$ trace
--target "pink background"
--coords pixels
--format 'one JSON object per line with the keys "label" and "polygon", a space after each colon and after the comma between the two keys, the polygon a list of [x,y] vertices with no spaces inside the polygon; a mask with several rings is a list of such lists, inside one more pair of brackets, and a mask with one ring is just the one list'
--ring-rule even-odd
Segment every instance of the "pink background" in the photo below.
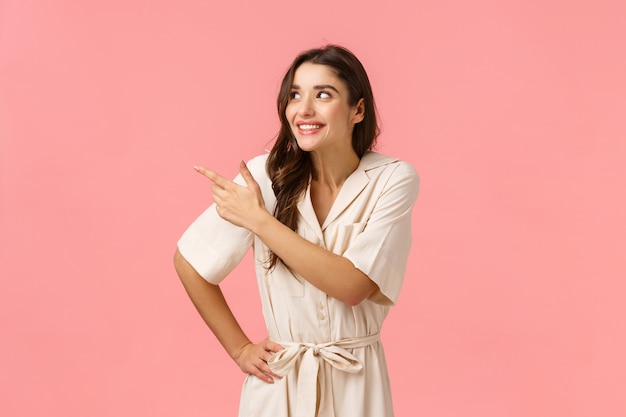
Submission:
{"label": "pink background", "polygon": [[[361,1],[275,2],[242,1],[221,3],[196,0],[79,1],[2,0],[0,4],[0,334],[0,416],[235,416],[243,374],[225,354],[195,312],[173,270],[171,258],[179,235],[210,201],[209,184],[191,169],[201,163],[232,177],[239,160],[261,153],[278,128],[273,104],[282,73],[298,51],[329,42],[345,44],[361,58],[371,77],[384,127],[379,150],[413,162],[423,179],[414,217],[415,242],[403,292],[383,331],[398,417],[626,416],[626,256],[626,124],[626,7],[624,1],[501,1],[419,0],[369,5]],[[253,339],[265,337],[249,258],[224,285],[235,312]]]}

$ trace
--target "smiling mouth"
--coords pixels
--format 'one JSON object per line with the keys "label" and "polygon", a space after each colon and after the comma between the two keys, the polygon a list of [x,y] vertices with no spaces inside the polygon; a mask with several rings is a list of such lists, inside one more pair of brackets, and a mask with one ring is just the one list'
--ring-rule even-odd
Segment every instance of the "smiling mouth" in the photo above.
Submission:
{"label": "smiling mouth", "polygon": [[297,126],[299,127],[298,128],[303,131],[308,131],[320,129],[322,126],[323,125],[315,124],[301,124]]}

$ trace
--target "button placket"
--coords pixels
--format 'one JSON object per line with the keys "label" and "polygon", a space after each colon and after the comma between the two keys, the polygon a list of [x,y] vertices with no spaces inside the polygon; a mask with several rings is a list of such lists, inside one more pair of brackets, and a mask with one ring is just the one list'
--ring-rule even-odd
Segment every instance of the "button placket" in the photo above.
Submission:
{"label": "button placket", "polygon": [[331,321],[328,303],[328,296],[325,294],[319,294],[312,306],[315,309],[312,311],[317,319],[318,327],[324,340],[330,340],[331,332]]}
{"label": "button placket", "polygon": [[323,301],[319,301],[318,304],[318,319],[321,321],[327,319],[327,311],[325,303]]}

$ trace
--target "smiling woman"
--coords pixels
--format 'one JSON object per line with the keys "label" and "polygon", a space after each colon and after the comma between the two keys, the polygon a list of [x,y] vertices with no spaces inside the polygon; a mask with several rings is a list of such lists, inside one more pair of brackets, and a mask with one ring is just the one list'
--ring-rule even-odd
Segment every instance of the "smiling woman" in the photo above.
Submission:
{"label": "smiling woman", "polygon": [[[271,153],[240,164],[240,174],[233,182],[204,167],[195,168],[211,180],[214,202],[181,236],[175,256],[176,269],[194,305],[229,354],[248,375],[242,393],[239,415],[243,417],[335,416],[340,417],[388,417],[393,415],[388,375],[379,332],[400,291],[411,242],[411,212],[418,190],[418,178],[413,168],[405,162],[371,151],[378,133],[374,101],[369,81],[361,63],[346,49],[333,45],[301,53],[284,76],[277,102],[281,128]],[[258,343],[251,342],[239,326],[217,285],[228,275],[252,246],[269,338]]]}

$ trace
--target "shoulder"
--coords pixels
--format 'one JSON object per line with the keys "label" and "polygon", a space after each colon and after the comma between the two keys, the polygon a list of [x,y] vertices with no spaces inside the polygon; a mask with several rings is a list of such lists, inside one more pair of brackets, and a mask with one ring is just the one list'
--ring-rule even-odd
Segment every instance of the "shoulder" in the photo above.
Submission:
{"label": "shoulder", "polygon": [[398,158],[385,155],[371,151],[365,154],[361,159],[360,168],[371,178],[380,177],[387,178],[392,183],[399,181],[406,181],[419,183],[419,176],[414,167],[409,163]]}
{"label": "shoulder", "polygon": [[370,198],[376,198],[378,207],[389,213],[409,212],[415,201],[419,193],[420,179],[414,167],[409,163],[398,158],[390,157],[374,152],[368,152],[362,159],[361,166],[367,177],[369,186],[372,190]]}

